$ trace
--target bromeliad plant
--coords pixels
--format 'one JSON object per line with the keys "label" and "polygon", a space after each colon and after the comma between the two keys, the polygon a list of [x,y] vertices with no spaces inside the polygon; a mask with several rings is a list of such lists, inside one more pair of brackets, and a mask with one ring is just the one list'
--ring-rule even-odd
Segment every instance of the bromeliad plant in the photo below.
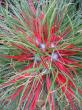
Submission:
{"label": "bromeliad plant", "polygon": [[81,108],[82,94],[82,88],[81,90],[82,84],[81,74],[82,64],[82,60],[81,33],[80,29],[82,25],[81,20],[81,16],[80,9],[77,13],[75,9],[75,4],[70,3],[69,1],[63,0],[35,0],[6,0],[6,4],[5,8],[0,5],[0,37],[4,44],[0,48],[1,48],[0,55],[1,66],[0,75],[1,80],[0,83],[0,104],[1,109],[6,110],[35,110],[39,109],[44,110],[78,110]]}

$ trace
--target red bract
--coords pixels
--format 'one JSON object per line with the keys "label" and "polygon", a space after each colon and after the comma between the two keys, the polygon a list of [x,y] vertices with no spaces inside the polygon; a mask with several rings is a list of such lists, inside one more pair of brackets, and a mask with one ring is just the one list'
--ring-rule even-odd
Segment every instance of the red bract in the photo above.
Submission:
{"label": "red bract", "polygon": [[[58,95],[60,97],[61,97],[60,90],[61,88],[61,90],[67,99],[73,110],[77,110],[72,98],[76,98],[75,92],[76,88],[80,94],[82,90],[78,87],[77,88],[76,80],[74,79],[76,74],[78,74],[77,69],[78,67],[82,68],[80,61],[72,57],[77,56],[82,48],[79,48],[72,43],[68,44],[69,43],[65,44],[64,40],[67,40],[70,33],[73,31],[71,27],[69,26],[67,26],[65,30],[59,34],[58,33],[60,29],[64,19],[64,15],[63,17],[62,15],[60,20],[58,19],[58,15],[56,15],[54,22],[50,30],[49,29],[49,24],[47,20],[46,21],[43,25],[42,22],[44,20],[45,14],[44,12],[41,12],[41,15],[38,17],[31,17],[31,20],[27,19],[27,17],[26,13],[22,11],[20,14],[21,14],[21,18],[25,21],[24,22],[32,32],[32,35],[29,36],[26,31],[26,29],[21,28],[23,27],[19,27],[16,25],[14,26],[16,29],[17,34],[21,33],[25,38],[24,40],[21,36],[18,40],[22,42],[22,44],[19,42],[13,43],[13,41],[10,42],[11,47],[14,47],[17,51],[17,49],[21,51],[16,55],[6,55],[0,55],[8,59],[13,59],[13,61],[22,63],[23,62],[28,62],[28,65],[22,69],[19,70],[15,77],[10,78],[9,80],[4,83],[0,85],[0,88],[5,88],[11,86],[16,86],[17,83],[20,83],[18,87],[17,87],[13,89],[17,89],[9,96],[8,95],[8,99],[13,101],[14,100],[20,95],[19,105],[17,109],[18,110],[22,110],[22,108],[24,108],[24,110],[30,109],[28,110],[35,110],[37,106],[38,101],[40,100],[40,96],[42,91],[42,89],[46,88],[46,93],[48,94],[47,98],[47,102],[45,98],[45,101],[44,106],[50,105],[51,110],[56,110],[56,102],[55,98],[54,91],[59,91]],[[32,1],[33,0],[27,0],[30,1],[29,4],[33,13],[36,14],[36,9]],[[16,15],[11,15],[13,16],[15,20],[19,22],[19,24],[23,24],[22,23]],[[22,81],[26,81],[26,83],[22,83]],[[25,42],[26,44],[27,45],[23,45]],[[49,34],[50,31],[50,36]],[[28,84],[27,82],[28,79]],[[45,84],[45,88],[44,86]]]}

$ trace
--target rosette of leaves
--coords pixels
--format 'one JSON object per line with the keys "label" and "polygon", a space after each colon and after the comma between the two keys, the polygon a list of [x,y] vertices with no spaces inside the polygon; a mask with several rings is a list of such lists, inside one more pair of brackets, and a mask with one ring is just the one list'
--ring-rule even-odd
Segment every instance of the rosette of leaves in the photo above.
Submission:
{"label": "rosette of leaves", "polygon": [[38,110],[36,109],[43,110],[72,110],[81,110],[82,92],[82,77],[81,73],[82,67],[82,29],[81,31],[82,23],[82,17],[80,9],[76,12],[75,4],[70,2],[69,0],[27,0],[6,0],[6,7],[0,6],[0,41],[4,43],[0,47],[0,63],[1,61],[0,68],[0,105],[1,109],[6,110]]}

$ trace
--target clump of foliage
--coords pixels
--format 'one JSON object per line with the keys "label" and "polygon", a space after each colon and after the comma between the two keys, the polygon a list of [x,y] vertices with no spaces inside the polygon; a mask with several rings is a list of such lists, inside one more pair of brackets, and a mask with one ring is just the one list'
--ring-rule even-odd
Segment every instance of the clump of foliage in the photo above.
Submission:
{"label": "clump of foliage", "polygon": [[0,47],[0,101],[0,105],[1,109],[6,110],[38,110],[36,109],[43,110],[80,110],[82,101],[82,72],[81,74],[82,68],[82,29],[81,31],[82,23],[82,15],[80,10],[76,11],[76,5],[68,0],[13,0],[6,0],[5,7],[0,5],[0,41],[4,43]]}

